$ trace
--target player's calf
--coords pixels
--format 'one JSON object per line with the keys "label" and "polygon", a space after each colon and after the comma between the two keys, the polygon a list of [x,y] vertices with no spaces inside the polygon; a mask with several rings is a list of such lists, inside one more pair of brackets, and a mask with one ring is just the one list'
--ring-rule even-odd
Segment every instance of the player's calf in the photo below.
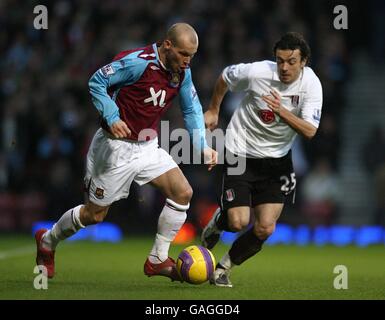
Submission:
{"label": "player's calf", "polygon": [[262,246],[266,239],[262,239],[257,236],[253,231],[253,229],[250,229],[244,233],[236,239],[232,245],[231,249],[229,251],[229,256],[233,264],[238,265],[242,264],[242,263],[256,254],[262,249]]}
{"label": "player's calf", "polygon": [[160,263],[165,261],[168,257],[169,248],[171,243],[174,239],[177,233],[183,225],[185,221],[187,216],[186,212],[189,208],[189,204],[185,205],[180,204],[170,199],[166,199],[166,203],[159,217],[158,221],[157,232],[154,243],[148,258],[151,263]]}

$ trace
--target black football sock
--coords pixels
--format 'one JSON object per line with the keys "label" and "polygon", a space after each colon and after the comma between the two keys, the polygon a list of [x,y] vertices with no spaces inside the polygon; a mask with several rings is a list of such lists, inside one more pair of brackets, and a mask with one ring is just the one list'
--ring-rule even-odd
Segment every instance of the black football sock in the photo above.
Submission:
{"label": "black football sock", "polygon": [[230,228],[228,226],[228,221],[227,212],[222,209],[219,215],[219,217],[217,217],[216,224],[217,228],[222,231],[226,231],[231,232]]}
{"label": "black football sock", "polygon": [[264,242],[266,239],[262,240],[257,237],[254,233],[252,228],[251,228],[239,237],[233,244],[229,252],[229,255],[232,263],[239,265],[260,251]]}

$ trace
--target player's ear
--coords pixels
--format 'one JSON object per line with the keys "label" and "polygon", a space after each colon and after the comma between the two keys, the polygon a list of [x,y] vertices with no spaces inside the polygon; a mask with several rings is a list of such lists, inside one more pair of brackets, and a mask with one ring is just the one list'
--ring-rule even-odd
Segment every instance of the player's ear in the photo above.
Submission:
{"label": "player's ear", "polygon": [[307,62],[307,58],[306,58],[302,60],[301,61],[301,68],[304,68],[306,66]]}
{"label": "player's ear", "polygon": [[172,42],[170,40],[166,39],[163,41],[163,45],[166,50],[167,48],[167,50],[171,48],[172,44]]}

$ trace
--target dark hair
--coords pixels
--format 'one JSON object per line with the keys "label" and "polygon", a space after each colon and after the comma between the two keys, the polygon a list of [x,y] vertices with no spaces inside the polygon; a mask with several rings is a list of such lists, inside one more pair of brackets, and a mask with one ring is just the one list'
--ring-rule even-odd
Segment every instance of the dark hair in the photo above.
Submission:
{"label": "dark hair", "polygon": [[275,45],[273,51],[274,57],[276,56],[276,52],[278,49],[281,50],[292,50],[299,49],[301,53],[301,61],[305,60],[306,58],[308,64],[310,60],[311,56],[311,51],[309,46],[306,41],[300,33],[294,32],[289,32],[285,34],[281,37],[281,38]]}

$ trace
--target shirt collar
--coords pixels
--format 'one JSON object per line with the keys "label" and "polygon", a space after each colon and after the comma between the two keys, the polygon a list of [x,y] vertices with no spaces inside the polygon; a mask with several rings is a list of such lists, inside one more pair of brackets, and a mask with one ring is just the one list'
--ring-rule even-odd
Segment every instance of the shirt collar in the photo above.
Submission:
{"label": "shirt collar", "polygon": [[153,45],[153,49],[155,53],[157,61],[158,61],[160,66],[165,70],[167,71],[167,69],[161,60],[159,55],[158,48],[158,44],[161,44],[159,43],[154,43]]}

